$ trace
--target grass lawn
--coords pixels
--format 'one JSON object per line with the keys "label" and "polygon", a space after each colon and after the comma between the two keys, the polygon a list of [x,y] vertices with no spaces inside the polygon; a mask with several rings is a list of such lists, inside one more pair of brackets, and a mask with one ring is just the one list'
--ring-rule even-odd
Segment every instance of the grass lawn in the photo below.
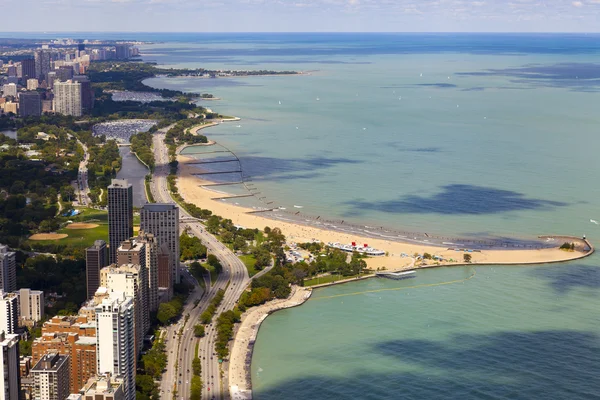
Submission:
{"label": "grass lawn", "polygon": [[209,271],[210,275],[211,283],[211,285],[215,283],[218,277],[218,275],[214,268],[215,267],[213,267],[206,263],[202,264],[202,265],[205,269]]}
{"label": "grass lawn", "polygon": [[253,255],[249,254],[250,255],[246,255],[238,256],[238,257],[245,265],[248,271],[249,276],[251,277],[258,273],[260,271],[256,269],[255,270],[255,265],[256,261],[255,257]]}
{"label": "grass lawn", "polygon": [[31,241],[30,243],[35,246],[35,244],[60,244],[69,245],[75,247],[86,248],[92,246],[94,241],[100,239],[108,242],[108,212],[89,208],[78,208],[82,213],[69,219],[74,222],[89,222],[98,224],[98,227],[90,229],[70,229],[62,228],[56,232],[69,235],[66,238],[57,240],[37,241]]}
{"label": "grass lawn", "polygon": [[341,280],[343,280],[360,277],[361,275],[344,276],[337,274],[333,275],[329,275],[317,278],[305,280],[304,283],[305,286],[310,286],[327,283],[335,282]]}

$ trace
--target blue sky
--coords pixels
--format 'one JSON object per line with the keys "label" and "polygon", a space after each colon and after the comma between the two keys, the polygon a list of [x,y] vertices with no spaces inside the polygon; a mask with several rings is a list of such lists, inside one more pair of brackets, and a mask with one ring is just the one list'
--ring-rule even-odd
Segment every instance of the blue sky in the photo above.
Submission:
{"label": "blue sky", "polygon": [[337,0],[20,0],[3,2],[1,9],[3,15],[0,31],[63,31],[228,32],[294,32],[325,31],[452,32],[487,31],[520,32],[600,32],[600,0]]}

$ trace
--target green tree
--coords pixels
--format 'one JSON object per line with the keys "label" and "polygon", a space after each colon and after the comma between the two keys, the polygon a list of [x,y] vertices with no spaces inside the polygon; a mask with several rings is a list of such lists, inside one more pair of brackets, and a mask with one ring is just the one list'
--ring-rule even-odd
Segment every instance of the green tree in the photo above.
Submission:
{"label": "green tree", "polygon": [[465,253],[463,256],[464,262],[469,263],[470,263],[472,258],[471,254]]}
{"label": "green tree", "polygon": [[204,337],[205,335],[205,330],[203,325],[199,324],[198,324],[194,326],[194,335],[197,337]]}

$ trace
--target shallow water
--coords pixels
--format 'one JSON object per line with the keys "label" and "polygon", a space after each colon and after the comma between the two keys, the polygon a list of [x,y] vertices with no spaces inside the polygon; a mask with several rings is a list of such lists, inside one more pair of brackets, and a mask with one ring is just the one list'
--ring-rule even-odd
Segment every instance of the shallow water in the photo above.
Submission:
{"label": "shallow water", "polygon": [[[593,177],[598,173],[597,140],[600,64],[598,35],[336,35],[314,34],[252,35],[173,35],[144,48],[144,58],[171,66],[314,71],[309,75],[220,79],[177,78],[148,80],[151,85],[217,95],[223,101],[200,103],[224,114],[242,117],[242,121],[207,129],[205,134],[230,148],[240,157],[245,176],[276,206],[303,205],[303,212],[361,224],[460,236],[533,237],[539,234],[586,234],[595,242],[600,227],[591,222],[600,210],[600,190]],[[255,398],[259,400],[302,398],[318,399],[600,399],[600,270],[597,256],[570,263],[532,267],[463,267],[418,271],[415,279],[402,281],[372,280],[318,290],[304,306],[275,313],[262,324],[251,365]]]}

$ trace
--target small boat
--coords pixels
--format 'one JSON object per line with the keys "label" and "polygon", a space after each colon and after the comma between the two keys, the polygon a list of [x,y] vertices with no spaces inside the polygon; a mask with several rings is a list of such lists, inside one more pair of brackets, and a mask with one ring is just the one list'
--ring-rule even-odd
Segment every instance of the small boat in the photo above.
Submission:
{"label": "small boat", "polygon": [[415,270],[409,270],[411,271],[395,272],[376,272],[376,276],[395,280],[399,280],[411,278],[415,277]]}
{"label": "small boat", "polygon": [[293,206],[296,208],[303,208],[303,206],[295,205]]}

